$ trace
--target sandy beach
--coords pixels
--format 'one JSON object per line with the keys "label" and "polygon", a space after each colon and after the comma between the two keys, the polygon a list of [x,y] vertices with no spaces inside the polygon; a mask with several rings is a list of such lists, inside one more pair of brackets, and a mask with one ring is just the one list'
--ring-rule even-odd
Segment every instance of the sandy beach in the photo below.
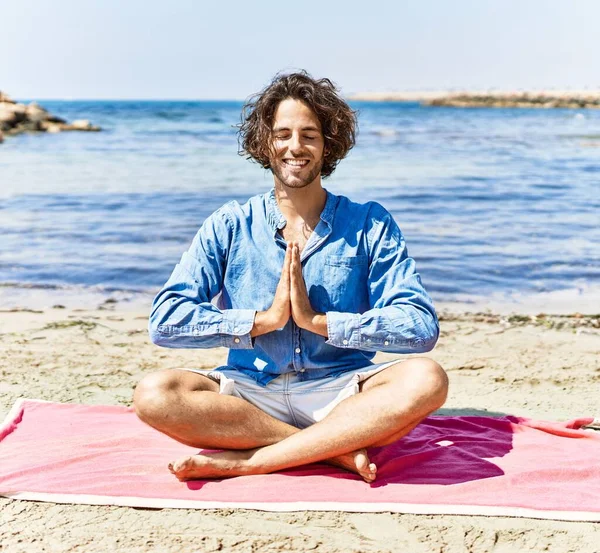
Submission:
{"label": "sandy beach", "polygon": [[[0,550],[8,552],[75,551],[196,551],[271,552],[288,551],[359,552],[490,552],[505,553],[515,551],[592,552],[599,551],[600,528],[597,524],[511,518],[326,512],[274,513],[231,509],[216,511],[184,510],[155,510],[100,506],[66,505],[1,499]],[[432,355],[450,374],[450,394],[446,405],[437,414],[507,414],[564,421],[582,415],[600,415],[597,389],[600,381],[600,319],[592,315],[544,316],[459,313],[441,309],[442,336]],[[146,332],[147,311],[126,309],[110,301],[95,308],[81,309],[53,307],[32,310],[0,309],[0,414],[3,418],[18,397],[77,403],[130,405],[134,385],[148,372],[176,366],[216,367],[225,360],[226,350],[167,350],[151,345]],[[391,355],[379,354],[377,360],[393,359]]]}

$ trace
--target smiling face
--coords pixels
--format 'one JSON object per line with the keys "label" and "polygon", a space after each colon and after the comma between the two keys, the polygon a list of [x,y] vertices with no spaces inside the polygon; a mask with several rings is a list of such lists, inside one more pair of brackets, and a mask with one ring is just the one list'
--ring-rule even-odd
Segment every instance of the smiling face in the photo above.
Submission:
{"label": "smiling face", "polygon": [[324,158],[324,140],[319,120],[315,113],[303,102],[299,100],[289,98],[280,102],[275,113],[272,130],[272,149],[270,164],[276,183],[282,186],[292,188],[303,188],[315,182],[320,183],[320,176]]}

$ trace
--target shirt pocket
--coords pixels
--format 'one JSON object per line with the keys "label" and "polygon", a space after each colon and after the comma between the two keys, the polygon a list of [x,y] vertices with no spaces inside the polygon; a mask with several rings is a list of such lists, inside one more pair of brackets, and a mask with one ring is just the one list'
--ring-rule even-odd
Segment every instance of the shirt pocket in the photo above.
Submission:
{"label": "shirt pocket", "polygon": [[330,303],[330,310],[336,311],[356,313],[362,312],[368,309],[367,285],[368,271],[368,257],[364,255],[345,256],[331,255],[325,260],[324,275],[325,286]]}
{"label": "shirt pocket", "polygon": [[333,255],[329,255],[326,260],[325,265],[335,267],[344,267],[365,266],[367,265],[368,259],[366,255],[342,256]]}

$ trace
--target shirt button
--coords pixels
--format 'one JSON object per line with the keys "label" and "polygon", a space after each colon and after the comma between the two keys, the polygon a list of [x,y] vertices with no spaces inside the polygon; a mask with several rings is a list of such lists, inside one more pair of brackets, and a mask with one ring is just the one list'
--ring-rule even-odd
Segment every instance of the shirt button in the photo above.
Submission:
{"label": "shirt button", "polygon": [[387,341],[384,341],[384,345],[387,345],[385,346],[389,345],[389,341],[385,340]]}
{"label": "shirt button", "polygon": [[236,337],[235,339],[234,337],[234,343],[240,343],[240,338]]}
{"label": "shirt button", "polygon": [[347,345],[348,344],[348,340],[346,339],[344,339],[343,342],[344,345]]}
{"label": "shirt button", "polygon": [[301,349],[299,348],[295,348],[295,353],[299,354],[301,351]]}

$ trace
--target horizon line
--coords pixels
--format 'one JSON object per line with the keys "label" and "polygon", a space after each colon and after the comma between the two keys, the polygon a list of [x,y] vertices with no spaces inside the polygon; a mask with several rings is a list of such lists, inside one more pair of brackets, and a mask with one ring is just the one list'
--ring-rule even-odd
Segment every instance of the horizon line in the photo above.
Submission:
{"label": "horizon line", "polygon": [[[530,88],[518,87],[511,88],[487,87],[478,88],[469,87],[428,88],[379,91],[371,91],[365,90],[358,92],[352,92],[342,95],[347,101],[359,101],[380,100],[384,97],[393,98],[397,101],[412,102],[450,94],[510,94],[520,93],[581,94],[600,94],[600,87],[595,86],[569,88],[559,87]],[[189,102],[220,102],[245,103],[250,96],[243,99],[227,97],[220,98],[210,97],[206,98],[198,97],[83,97],[60,96],[52,97],[40,97],[14,96],[0,89],[12,99],[17,102],[32,101],[36,102],[53,101],[88,101],[92,102],[109,101],[147,101],[166,102],[170,101]]]}

